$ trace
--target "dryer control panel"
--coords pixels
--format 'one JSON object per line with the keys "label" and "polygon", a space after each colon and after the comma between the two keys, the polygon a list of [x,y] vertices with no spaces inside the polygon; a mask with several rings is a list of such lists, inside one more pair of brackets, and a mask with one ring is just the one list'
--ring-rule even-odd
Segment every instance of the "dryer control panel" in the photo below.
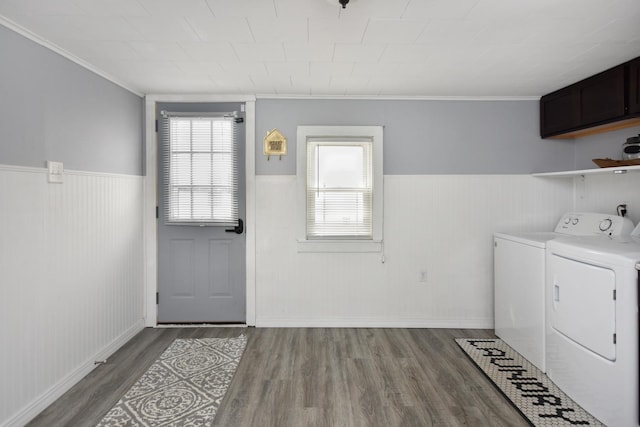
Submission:
{"label": "dryer control panel", "polygon": [[632,221],[627,218],[616,215],[598,213],[582,212],[569,212],[564,214],[556,226],[555,232],[568,235],[585,236],[596,235],[619,236],[626,236],[630,235],[634,227]]}

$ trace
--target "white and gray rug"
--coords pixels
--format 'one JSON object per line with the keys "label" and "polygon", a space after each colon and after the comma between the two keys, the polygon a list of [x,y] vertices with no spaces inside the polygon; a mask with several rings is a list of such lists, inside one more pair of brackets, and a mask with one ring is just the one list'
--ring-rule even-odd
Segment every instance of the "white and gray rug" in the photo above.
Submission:
{"label": "white and gray rug", "polygon": [[246,346],[246,335],[233,338],[176,339],[163,353],[160,357],[102,419],[97,427],[143,426],[147,427],[168,426],[209,426],[213,421],[219,406],[228,388]]}
{"label": "white and gray rug", "polygon": [[563,392],[542,372],[500,339],[456,339],[457,343],[471,359],[502,392],[527,419],[533,425],[537,427],[586,426],[604,426],[600,422],[578,405]]}

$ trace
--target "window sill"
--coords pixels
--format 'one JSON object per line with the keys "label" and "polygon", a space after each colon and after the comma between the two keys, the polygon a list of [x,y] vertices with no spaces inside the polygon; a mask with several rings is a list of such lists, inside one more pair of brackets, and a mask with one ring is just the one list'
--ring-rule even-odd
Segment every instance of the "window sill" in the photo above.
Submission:
{"label": "window sill", "polygon": [[382,251],[382,241],[369,241],[347,240],[297,240],[297,252],[308,253],[373,253]]}

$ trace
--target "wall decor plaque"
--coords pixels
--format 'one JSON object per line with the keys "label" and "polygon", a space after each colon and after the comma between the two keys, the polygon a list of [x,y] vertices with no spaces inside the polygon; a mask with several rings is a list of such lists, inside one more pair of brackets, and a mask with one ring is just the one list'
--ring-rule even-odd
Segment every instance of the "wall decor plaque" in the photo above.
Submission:
{"label": "wall decor plaque", "polygon": [[282,155],[287,155],[287,138],[276,128],[272,129],[274,130],[269,131],[264,139],[264,154],[267,155],[268,161],[271,155],[278,155],[280,160]]}

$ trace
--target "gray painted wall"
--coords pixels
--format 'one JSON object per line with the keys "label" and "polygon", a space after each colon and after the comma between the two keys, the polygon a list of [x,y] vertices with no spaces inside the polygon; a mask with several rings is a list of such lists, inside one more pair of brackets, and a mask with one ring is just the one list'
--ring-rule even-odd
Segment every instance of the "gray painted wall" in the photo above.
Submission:
{"label": "gray painted wall", "polygon": [[46,160],[62,161],[66,169],[142,175],[143,100],[139,97],[5,27],[0,26],[0,51],[3,55],[0,70],[0,164],[37,167],[44,167]]}
{"label": "gray painted wall", "polygon": [[[406,101],[374,100],[315,100],[259,99],[256,103],[256,171],[257,175],[296,174],[296,129],[298,125],[385,125],[384,174],[513,174],[567,170],[574,168],[574,142],[563,140],[542,140],[539,135],[539,101]],[[263,138],[272,128],[278,128],[288,139],[288,155],[279,160],[273,157],[268,161],[263,154]]]}

